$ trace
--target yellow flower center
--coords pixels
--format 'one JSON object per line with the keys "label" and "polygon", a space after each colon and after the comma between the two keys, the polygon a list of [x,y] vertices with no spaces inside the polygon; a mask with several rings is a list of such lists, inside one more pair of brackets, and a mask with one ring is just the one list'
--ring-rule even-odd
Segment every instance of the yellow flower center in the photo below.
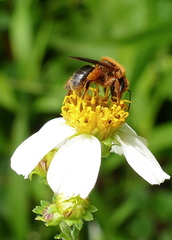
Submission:
{"label": "yellow flower center", "polygon": [[104,96],[100,95],[97,89],[89,88],[89,89],[84,96],[80,96],[78,93],[74,92],[70,95],[65,97],[64,101],[64,105],[62,107],[62,115],[66,121],[68,125],[75,128],[79,134],[90,134],[95,136],[101,141],[106,139],[112,135],[125,121],[129,114],[127,111],[128,107],[126,100],[122,100],[118,103],[107,96],[110,95],[107,90]]}

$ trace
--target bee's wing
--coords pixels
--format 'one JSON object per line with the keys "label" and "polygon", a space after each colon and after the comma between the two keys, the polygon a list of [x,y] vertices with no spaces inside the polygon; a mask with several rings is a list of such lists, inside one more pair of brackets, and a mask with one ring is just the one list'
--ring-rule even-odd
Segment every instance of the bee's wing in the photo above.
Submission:
{"label": "bee's wing", "polygon": [[105,62],[100,61],[87,58],[81,57],[67,56],[70,58],[76,59],[77,60],[84,61],[89,63],[96,64],[107,67],[112,68],[113,68],[113,66]]}

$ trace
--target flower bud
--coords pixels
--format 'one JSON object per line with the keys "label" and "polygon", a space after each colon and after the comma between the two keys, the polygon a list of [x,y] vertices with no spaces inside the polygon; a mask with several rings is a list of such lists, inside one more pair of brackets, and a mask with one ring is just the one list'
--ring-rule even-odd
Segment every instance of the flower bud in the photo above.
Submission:
{"label": "flower bud", "polygon": [[32,175],[36,174],[37,175],[42,179],[46,179],[47,172],[50,164],[54,156],[57,151],[57,149],[54,149],[52,150],[45,155],[35,168],[31,173],[30,172],[29,178],[32,179]]}
{"label": "flower bud", "polygon": [[88,198],[84,199],[83,200],[80,196],[72,197],[66,197],[62,194],[58,194],[57,196],[56,194],[56,204],[58,212],[61,214],[66,218],[71,219],[69,220],[74,220],[83,219],[90,205],[90,202]]}

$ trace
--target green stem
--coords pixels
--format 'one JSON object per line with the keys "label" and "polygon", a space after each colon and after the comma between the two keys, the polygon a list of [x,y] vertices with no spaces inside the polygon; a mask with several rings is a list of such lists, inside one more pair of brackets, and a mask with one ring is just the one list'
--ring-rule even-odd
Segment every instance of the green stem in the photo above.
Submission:
{"label": "green stem", "polygon": [[75,225],[70,226],[68,225],[64,222],[61,222],[63,223],[59,223],[61,224],[59,225],[62,232],[60,235],[60,237],[64,240],[79,240],[79,229],[77,229]]}
{"label": "green stem", "polygon": [[73,224],[73,229],[72,234],[73,238],[71,239],[75,240],[79,240],[79,232],[80,230],[74,225]]}

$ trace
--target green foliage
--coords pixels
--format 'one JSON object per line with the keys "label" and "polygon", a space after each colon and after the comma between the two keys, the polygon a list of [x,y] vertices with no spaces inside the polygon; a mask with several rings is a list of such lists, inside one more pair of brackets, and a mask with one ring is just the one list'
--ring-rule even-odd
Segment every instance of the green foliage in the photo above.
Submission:
{"label": "green foliage", "polygon": [[[27,181],[10,170],[10,157],[18,144],[31,134],[38,130],[46,121],[59,116],[61,107],[65,93],[64,84],[76,69],[84,63],[67,58],[67,56],[80,56],[98,59],[102,56],[112,57],[125,66],[132,94],[132,101],[128,123],[142,136],[148,139],[150,149],[168,174],[172,176],[172,112],[171,108],[172,98],[172,30],[172,2],[168,0],[129,0],[98,0],[77,0],[50,1],[42,0],[18,0],[14,1],[6,0],[0,0],[0,134],[0,181],[1,185],[0,212],[0,234],[3,240],[22,240],[27,239],[42,240],[53,239],[57,229],[46,227],[43,223],[35,221],[31,211],[38,203],[40,199],[50,200],[52,194],[46,186]],[[103,159],[99,178],[95,188],[91,194],[91,202],[99,209],[94,215],[94,223],[87,224],[81,235],[81,239],[98,240],[144,240],[148,239],[165,240],[171,240],[172,232],[172,203],[171,180],[159,186],[151,186],[142,180],[126,163],[123,157],[111,155],[109,158]],[[128,92],[124,95],[128,99]]]}

